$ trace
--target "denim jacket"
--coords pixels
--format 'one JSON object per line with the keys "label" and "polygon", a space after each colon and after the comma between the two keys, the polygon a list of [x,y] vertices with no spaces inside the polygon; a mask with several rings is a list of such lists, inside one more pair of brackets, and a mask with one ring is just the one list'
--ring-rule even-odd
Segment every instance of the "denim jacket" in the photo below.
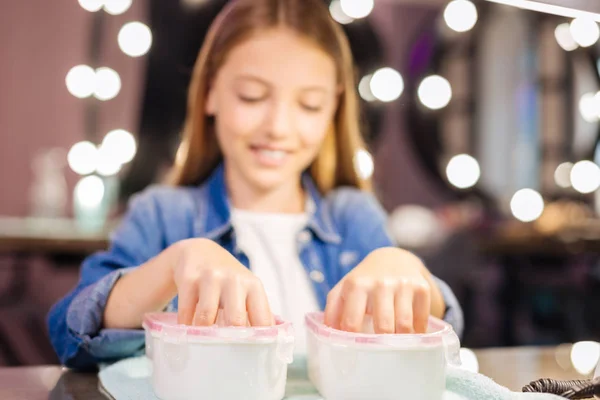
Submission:
{"label": "denim jacket", "polygon": [[[122,275],[146,262],[174,243],[189,238],[208,238],[215,241],[234,255],[244,266],[249,267],[248,258],[237,246],[230,219],[230,206],[224,179],[224,169],[221,164],[203,185],[191,187],[152,186],[132,198],[127,212],[118,228],[111,236],[109,250],[93,254],[84,261],[78,285],[51,309],[48,319],[51,342],[61,362],[71,368],[93,368],[99,363],[113,361],[141,353],[144,348],[144,334],[142,330],[106,329],[102,327],[102,317],[111,289]],[[299,257],[311,280],[320,306],[324,309],[328,291],[373,250],[394,245],[386,229],[386,214],[372,195],[352,188],[340,188],[323,197],[308,175],[303,177],[303,184],[309,198],[310,216],[308,226],[298,236]],[[451,324],[459,336],[463,332],[463,319],[461,308],[450,288],[438,279],[446,305],[445,320]],[[172,311],[177,310],[177,297],[168,308]]]}

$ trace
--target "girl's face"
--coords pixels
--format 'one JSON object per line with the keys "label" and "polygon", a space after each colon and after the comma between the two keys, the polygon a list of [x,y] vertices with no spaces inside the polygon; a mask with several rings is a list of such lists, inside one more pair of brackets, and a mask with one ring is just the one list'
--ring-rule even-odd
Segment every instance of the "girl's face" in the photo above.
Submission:
{"label": "girl's face", "polygon": [[337,79],[334,61],[331,57],[308,40],[282,28],[258,33],[232,49],[211,85],[206,106],[206,113],[215,116],[218,141],[227,165],[229,177],[237,182],[241,181],[257,190],[266,191],[276,189],[285,184],[297,185],[301,174],[314,160],[331,125],[337,106]]}

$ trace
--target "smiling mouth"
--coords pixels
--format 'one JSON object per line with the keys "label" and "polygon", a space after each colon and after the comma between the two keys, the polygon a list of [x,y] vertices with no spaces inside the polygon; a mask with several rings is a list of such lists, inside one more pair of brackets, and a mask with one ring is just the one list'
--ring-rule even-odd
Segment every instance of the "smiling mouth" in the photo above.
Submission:
{"label": "smiling mouth", "polygon": [[272,166],[278,166],[285,162],[286,158],[290,153],[289,151],[285,150],[268,148],[259,146],[250,146],[251,151],[255,154],[260,162],[267,165]]}

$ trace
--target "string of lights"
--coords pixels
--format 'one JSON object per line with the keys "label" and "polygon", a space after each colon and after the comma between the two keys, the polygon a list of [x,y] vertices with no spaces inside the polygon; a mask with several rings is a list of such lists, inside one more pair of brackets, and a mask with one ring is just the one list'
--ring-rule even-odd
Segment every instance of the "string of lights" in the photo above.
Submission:
{"label": "string of lights", "polygon": [[[67,161],[71,169],[81,177],[76,185],[74,193],[75,199],[82,207],[97,208],[105,197],[106,189],[105,178],[116,176],[124,166],[134,159],[137,149],[137,143],[133,134],[123,129],[113,129],[105,134],[102,140],[98,143],[87,140],[75,143],[68,152]],[[123,84],[119,73],[110,67],[81,64],[70,69],[65,78],[66,88],[75,98],[92,100],[98,102],[91,105],[95,108],[100,103],[115,99],[119,94]],[[118,46],[124,54],[132,58],[144,56],[150,50],[152,43],[152,33],[149,27],[139,21],[131,21],[121,26],[117,38]],[[124,15],[131,7],[134,0],[78,0],[80,6],[86,11],[93,13],[104,12],[111,16]],[[93,134],[88,136],[94,137],[96,127],[92,125]]]}
{"label": "string of lights", "polygon": [[[134,135],[122,129],[116,129],[107,133],[99,144],[85,141],[74,144],[68,155],[68,163],[72,170],[83,177],[80,182],[89,194],[91,185],[97,186],[96,193],[100,193],[102,181],[98,176],[114,176],[135,157],[137,146]],[[548,13],[558,14],[572,19],[557,26],[555,32],[556,41],[564,51],[569,52],[595,45],[600,38],[600,29],[593,14],[582,12],[573,12],[552,6],[547,7],[531,1],[503,0],[491,1]],[[73,67],[66,76],[66,86],[71,94],[79,99],[94,98],[99,102],[109,101],[118,96],[122,86],[120,75],[108,66],[93,66],[82,64]],[[361,78],[357,89],[362,99],[370,103],[374,102],[389,103],[401,100],[405,90],[405,80],[400,72],[387,65],[372,71]],[[600,167],[593,161],[581,160],[575,163],[565,162],[559,165],[554,175],[556,185],[564,189],[571,188],[582,194],[592,193],[600,188]],[[417,87],[415,100],[428,112],[436,112],[449,106],[453,98],[452,83],[444,76],[434,74],[423,77]],[[467,190],[477,186],[483,172],[478,161],[472,154],[461,153],[450,156],[445,169],[446,180],[459,190]],[[451,0],[441,14],[446,28],[458,37],[472,30],[478,23],[479,15],[476,3],[470,0]],[[150,28],[141,22],[133,21],[123,25],[116,40],[123,53],[131,57],[142,57],[151,49],[153,37]],[[541,194],[532,188],[524,188],[515,192],[510,201],[510,208],[514,217],[523,222],[533,222],[543,214],[544,200]],[[350,24],[368,17],[377,5],[375,0],[331,0],[329,8],[332,18],[340,24]],[[121,15],[131,8],[133,0],[78,0],[81,7],[88,12],[105,12],[110,15]],[[586,122],[595,123],[600,122],[600,92],[583,94],[579,102],[579,111]],[[374,162],[368,151],[362,150],[355,156],[355,168],[364,179],[373,175]]]}

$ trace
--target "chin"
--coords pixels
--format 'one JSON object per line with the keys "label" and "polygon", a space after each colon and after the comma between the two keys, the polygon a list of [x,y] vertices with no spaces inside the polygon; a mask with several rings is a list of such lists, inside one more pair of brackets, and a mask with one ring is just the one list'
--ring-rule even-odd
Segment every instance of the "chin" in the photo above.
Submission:
{"label": "chin", "polygon": [[258,171],[253,171],[250,181],[259,189],[265,191],[269,191],[290,183],[293,180],[300,179],[300,174],[295,175],[295,174],[286,173],[285,171],[277,170],[260,170]]}

